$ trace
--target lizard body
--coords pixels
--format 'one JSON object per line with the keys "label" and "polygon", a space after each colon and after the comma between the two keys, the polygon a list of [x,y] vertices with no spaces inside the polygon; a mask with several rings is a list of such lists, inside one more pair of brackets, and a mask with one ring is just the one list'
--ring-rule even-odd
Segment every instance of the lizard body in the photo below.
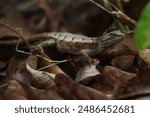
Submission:
{"label": "lizard body", "polygon": [[[56,47],[58,51],[63,53],[63,52],[72,54],[79,55],[85,54],[89,56],[95,55],[96,54],[104,50],[113,46],[122,40],[125,36],[126,35],[118,30],[116,30],[105,34],[99,37],[88,37],[86,36],[69,33],[59,33],[57,32],[43,33],[31,36],[32,37],[27,38],[27,39],[29,42],[34,40],[35,41],[43,41],[38,44],[37,43],[37,47],[43,47],[52,46],[56,46]],[[15,42],[15,40],[11,42],[9,41],[0,41],[0,45],[4,45],[15,44],[17,43],[17,39]]]}

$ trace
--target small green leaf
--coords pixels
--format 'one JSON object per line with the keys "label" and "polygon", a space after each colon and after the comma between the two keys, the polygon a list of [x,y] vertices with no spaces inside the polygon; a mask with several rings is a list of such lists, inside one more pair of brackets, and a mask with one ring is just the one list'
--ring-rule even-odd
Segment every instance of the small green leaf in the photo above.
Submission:
{"label": "small green leaf", "polygon": [[147,47],[150,46],[150,2],[149,2],[144,9],[142,13],[140,21],[139,21],[137,26],[135,30],[135,33],[136,45],[139,50],[143,50]]}

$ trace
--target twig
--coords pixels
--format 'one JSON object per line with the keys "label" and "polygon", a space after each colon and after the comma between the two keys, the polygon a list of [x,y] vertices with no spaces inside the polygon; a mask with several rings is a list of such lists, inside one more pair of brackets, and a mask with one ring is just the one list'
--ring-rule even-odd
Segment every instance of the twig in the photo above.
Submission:
{"label": "twig", "polygon": [[8,83],[7,83],[0,85],[0,88],[4,87],[8,85]]}
{"label": "twig", "polygon": [[68,60],[56,61],[51,61],[51,63],[54,62],[54,63],[46,66],[39,69],[37,70],[41,71],[39,70],[44,70],[45,69],[53,66],[58,64],[63,63],[70,61],[72,61],[72,59],[66,59]]}
{"label": "twig", "polygon": [[[110,5],[108,6],[112,8],[105,8],[99,4],[92,0],[88,0],[91,2],[95,4],[96,5],[109,13],[114,16],[123,23],[127,23],[126,24],[131,26],[136,27],[136,23],[137,25],[136,21],[127,16],[127,15],[120,10],[114,5],[107,0],[107,4]],[[104,2],[106,2],[105,0]]]}
{"label": "twig", "polygon": [[[5,27],[17,34],[22,40],[22,41],[26,43],[26,44],[30,50],[31,52],[26,52],[18,49],[19,41],[19,39],[16,46],[16,51],[27,55],[32,55],[33,53],[32,54],[32,47],[26,39],[19,33],[14,29],[9,26],[5,24],[0,22],[0,25]],[[57,61],[53,61],[52,59],[52,61],[47,58],[37,54],[34,54],[36,56],[45,60],[50,63],[56,63],[51,65],[52,66],[53,66],[57,64],[69,61],[71,60]],[[49,67],[51,66],[48,66],[46,67],[40,69],[44,69]],[[43,54],[45,54],[44,52]]]}
{"label": "twig", "polygon": [[27,40],[19,33],[11,27],[6,24],[5,24],[1,22],[0,21],[0,25],[10,30],[15,33],[21,38],[24,43],[25,41],[25,44],[29,47],[27,48],[31,49],[31,46]]}
{"label": "twig", "polygon": [[88,0],[93,3],[105,11],[111,14],[111,12],[99,4],[92,0]]}

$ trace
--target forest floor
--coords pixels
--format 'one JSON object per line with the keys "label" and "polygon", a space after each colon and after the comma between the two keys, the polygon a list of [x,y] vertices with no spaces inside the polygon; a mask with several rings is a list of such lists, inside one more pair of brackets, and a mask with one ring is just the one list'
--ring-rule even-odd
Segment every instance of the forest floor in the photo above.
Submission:
{"label": "forest floor", "polygon": [[[134,27],[129,26],[130,32],[126,34],[125,39],[114,46],[103,51],[94,56],[91,57],[92,62],[89,64],[78,61],[68,61],[71,59],[78,58],[79,56],[59,52],[56,47],[52,47],[44,48],[44,52],[37,50],[29,55],[16,52],[15,48],[17,43],[12,42],[20,37],[9,29],[4,26],[0,26],[0,99],[37,99],[41,100],[48,99],[92,99],[90,100],[99,99],[150,99],[150,49],[146,49],[142,52],[139,52],[135,46],[134,31]],[[35,0],[14,0],[13,2],[9,0],[1,0],[0,3],[1,10],[0,11],[0,22],[7,25],[15,30],[25,38],[45,32],[67,32],[84,35],[90,37],[96,37],[101,36],[116,19],[110,14],[95,5],[87,0]],[[138,1],[134,0],[126,2],[123,0],[122,6],[126,14],[137,22],[139,18],[143,8],[148,1],[149,0],[142,1],[139,5]],[[50,64],[51,66],[42,70],[38,70]],[[23,49],[22,45],[19,45],[19,50]],[[64,61],[60,63],[55,61]],[[26,51],[30,48],[23,50]],[[10,42],[6,44],[2,43]]]}

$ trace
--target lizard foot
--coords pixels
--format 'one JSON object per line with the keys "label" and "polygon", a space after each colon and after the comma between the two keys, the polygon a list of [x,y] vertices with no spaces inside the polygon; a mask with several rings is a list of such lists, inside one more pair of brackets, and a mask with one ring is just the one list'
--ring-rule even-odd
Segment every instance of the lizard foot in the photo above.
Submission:
{"label": "lizard foot", "polygon": [[78,57],[78,62],[83,65],[91,65],[92,63],[92,59],[87,55],[82,55]]}

